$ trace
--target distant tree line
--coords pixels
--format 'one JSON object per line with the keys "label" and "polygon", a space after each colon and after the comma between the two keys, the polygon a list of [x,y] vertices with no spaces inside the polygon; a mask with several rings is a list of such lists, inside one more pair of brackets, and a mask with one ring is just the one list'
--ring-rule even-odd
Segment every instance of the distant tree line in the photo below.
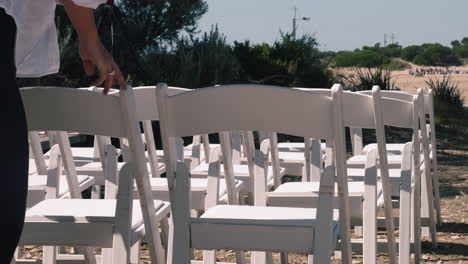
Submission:
{"label": "distant tree line", "polygon": [[390,44],[382,47],[380,43],[375,44],[373,47],[365,46],[360,49],[356,49],[353,51],[342,51],[335,53],[333,62],[335,67],[350,67],[354,66],[361,67],[368,67],[387,66],[392,69],[401,69],[409,66],[399,59],[411,62],[418,65],[447,67],[448,66],[458,66],[463,64],[463,59],[468,57],[468,38],[464,38],[460,41],[456,40],[451,42],[451,48],[437,43],[428,43],[420,45],[414,45],[403,47],[398,44]]}

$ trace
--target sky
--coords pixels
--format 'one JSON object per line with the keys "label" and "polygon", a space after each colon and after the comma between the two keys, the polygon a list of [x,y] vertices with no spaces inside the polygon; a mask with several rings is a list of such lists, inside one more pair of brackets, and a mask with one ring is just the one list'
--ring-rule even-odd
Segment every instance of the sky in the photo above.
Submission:
{"label": "sky", "polygon": [[395,35],[393,40],[404,46],[416,44],[437,42],[448,46],[452,40],[468,37],[468,0],[462,0],[359,0],[324,0],[320,1],[306,0],[207,0],[209,11],[199,20],[199,29],[203,32],[210,31],[212,25],[217,24],[221,32],[225,34],[229,42],[249,40],[254,43],[272,43],[280,37],[280,31],[287,32],[292,32],[292,20],[294,13],[294,6],[298,7],[297,18],[310,17],[310,21],[298,21],[297,35],[306,34],[315,34],[322,50],[352,50],[366,45],[371,46],[378,42],[383,44],[385,32],[387,36],[387,43],[391,43],[391,34]]}

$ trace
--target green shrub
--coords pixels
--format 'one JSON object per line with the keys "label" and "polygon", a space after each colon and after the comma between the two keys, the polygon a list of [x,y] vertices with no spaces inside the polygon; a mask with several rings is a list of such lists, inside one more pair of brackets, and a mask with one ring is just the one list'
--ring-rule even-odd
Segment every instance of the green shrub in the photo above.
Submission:
{"label": "green shrub", "polygon": [[408,64],[408,63],[398,59],[392,59],[389,64],[384,65],[385,68],[391,71],[396,70],[401,70],[411,68],[410,64]]}
{"label": "green shrub", "polygon": [[382,90],[396,90],[395,83],[391,75],[391,71],[384,67],[378,67],[376,68],[368,68],[364,69],[360,68],[355,68],[352,74],[343,77],[343,82],[345,86],[345,89],[353,91],[370,90],[374,85],[378,85]]}
{"label": "green shrub", "polygon": [[271,46],[265,43],[261,44],[252,45],[247,41],[240,43],[235,41],[233,51],[240,64],[240,73],[237,82],[244,82],[285,86],[296,87],[330,87],[333,83],[333,77],[331,72],[328,68],[328,64],[318,49],[318,44],[315,36],[305,35],[299,38],[293,38],[291,34],[282,34],[280,39]]}
{"label": "green shrub", "polygon": [[413,61],[417,55],[418,55],[422,52],[423,48],[422,50],[421,46],[413,45],[411,46],[409,46],[402,49],[400,56],[403,59],[409,61]]}
{"label": "green shrub", "polygon": [[371,48],[367,47],[357,51],[351,52],[347,51],[343,52],[339,52],[336,56],[334,62],[336,67],[354,67],[352,66],[361,67],[377,67],[390,62],[390,58],[386,56],[376,48]]}
{"label": "green shrub", "polygon": [[419,65],[442,66],[446,66],[461,65],[461,62],[453,50],[448,47],[444,46],[440,44],[436,43],[437,44],[424,44],[420,47],[424,50],[414,57],[413,62]]}
{"label": "green shrub", "polygon": [[434,97],[434,109],[438,124],[439,123],[445,123],[457,118],[459,114],[463,112],[464,109],[463,104],[463,97],[458,87],[458,83],[453,81],[452,77],[450,75],[446,75],[441,79],[432,78],[426,81],[427,88],[432,89]]}

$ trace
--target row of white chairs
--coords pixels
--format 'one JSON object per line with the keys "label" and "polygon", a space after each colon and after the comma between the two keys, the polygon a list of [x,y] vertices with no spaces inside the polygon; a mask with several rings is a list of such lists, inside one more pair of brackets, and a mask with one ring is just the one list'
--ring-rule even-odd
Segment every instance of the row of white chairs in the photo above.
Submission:
{"label": "row of white chairs", "polygon": [[[420,161],[420,134],[422,139],[424,161],[432,159],[426,157],[424,133],[419,132],[423,117],[420,111],[424,95],[420,91],[409,100],[395,100],[382,95],[377,86],[371,95],[341,91],[339,84],[330,89],[295,89],[250,85],[219,86],[194,91],[161,85],[157,87],[144,87],[115,92],[105,98],[94,91],[53,88],[28,88],[22,90],[30,131],[55,131],[57,144],[48,154],[48,172],[38,142],[37,134],[30,132],[30,139],[36,169],[43,179],[35,188],[38,195],[28,211],[22,244],[50,245],[44,249],[44,264],[61,257],[57,245],[76,246],[88,263],[137,263],[140,242],[144,236],[150,245],[151,258],[154,263],[165,263],[165,247],[169,263],[189,263],[191,248],[204,249],[204,263],[215,263],[214,249],[235,249],[238,264],[244,262],[243,251],[255,251],[252,257],[256,264],[271,261],[270,251],[281,251],[282,261],[287,263],[287,252],[308,253],[310,261],[328,262],[339,240],[343,261],[351,263],[352,248],[350,226],[364,225],[363,251],[365,263],[375,263],[377,254],[377,208],[384,207],[386,214],[387,244],[391,262],[397,259],[393,218],[388,217],[392,209],[392,175],[389,171],[384,130],[385,124],[413,129],[413,142],[403,146],[397,188],[400,199],[400,229],[399,252],[400,263],[408,263],[412,243],[416,259],[420,253],[420,176],[419,169],[429,163]],[[287,174],[287,167],[282,169],[276,132],[306,137],[302,165],[302,183],[281,183],[281,177]],[[377,150],[367,146],[362,169],[347,169],[344,127],[374,128],[377,133]],[[89,163],[76,165],[83,160],[74,154],[64,130],[96,135],[96,146]],[[81,199],[81,191],[91,186],[105,185],[105,200]],[[150,121],[160,120],[164,152],[156,150]],[[269,138],[261,142],[260,150],[255,150],[252,131],[266,132]],[[118,154],[110,143],[110,137],[121,138],[121,150]],[[180,136],[194,136],[194,144],[183,148]],[[208,133],[219,133],[220,145],[208,143]],[[174,229],[168,230],[169,201],[171,206]],[[95,258],[92,246],[105,248],[100,258]],[[241,205],[245,193],[254,206]],[[320,140],[326,140],[325,151],[326,155],[322,155]],[[63,160],[65,176],[61,176],[59,160]],[[143,122],[143,141],[138,124],[139,120]],[[119,164],[116,159],[121,153],[125,162]],[[136,181],[136,189],[128,179],[133,177]],[[130,201],[139,197],[140,206]],[[99,197],[99,187],[95,187],[95,198]],[[197,210],[196,218],[191,216],[190,210]],[[165,171],[168,180],[159,177]]]}

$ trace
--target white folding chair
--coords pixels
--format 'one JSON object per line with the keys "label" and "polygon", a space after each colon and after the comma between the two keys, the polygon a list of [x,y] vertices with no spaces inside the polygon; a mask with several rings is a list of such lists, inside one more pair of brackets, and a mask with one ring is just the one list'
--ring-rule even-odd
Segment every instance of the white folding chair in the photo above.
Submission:
{"label": "white folding chair", "polygon": [[[220,140],[227,140],[231,146],[230,156],[230,162],[232,162],[232,173],[235,179],[244,182],[244,187],[241,191],[241,193],[249,195],[252,199],[254,191],[253,167],[248,165],[248,159],[254,157],[254,146],[253,131],[229,131],[227,139],[220,138]],[[279,167],[279,164],[269,164],[267,167],[267,184],[268,188],[278,186],[281,181],[281,178],[286,175],[286,169],[282,167]],[[201,166],[196,167],[191,170],[191,177],[196,178],[206,178],[208,174],[209,164],[205,162],[200,165]],[[241,147],[241,140],[244,144],[244,151],[245,157],[241,157],[242,150]],[[227,168],[223,167],[221,171],[221,177],[225,176]],[[227,162],[224,158],[222,162],[226,163]]]}
{"label": "white folding chair", "polygon": [[[31,174],[29,175],[28,184],[28,191],[27,208],[29,208],[46,198],[47,192],[48,169],[42,149],[38,140],[38,133],[32,130],[29,134],[30,147],[37,173]],[[95,181],[93,177],[86,175],[79,175],[73,174],[77,177],[76,181],[80,192],[94,185]],[[70,198],[69,185],[68,187],[66,176],[62,175],[59,179],[57,198]],[[49,157],[51,154],[51,149],[48,153]]]}
{"label": "white folding chair", "polygon": [[[147,145],[147,154],[149,161],[159,167],[159,159],[164,158],[165,152],[161,151],[160,153],[156,150],[151,122],[160,120],[155,99],[156,93],[156,86],[146,86],[144,87],[134,87],[136,106],[137,119],[142,122]],[[191,179],[191,186],[193,187],[191,191],[191,209],[204,212],[206,205],[205,199],[208,186],[208,178]],[[152,193],[154,199],[169,201],[169,189],[167,180],[157,176],[150,177]],[[243,181],[236,180],[232,186],[227,184],[225,180],[220,181],[219,195],[221,203],[228,203],[228,193],[238,193],[244,186]],[[184,161],[189,168],[193,165],[199,163],[199,155],[193,155],[194,152],[201,152],[194,147],[189,151],[183,151],[183,140],[178,140],[177,144],[178,154],[178,158]],[[189,91],[188,89],[170,87],[168,92],[173,95]]]}
{"label": "white folding chair", "polygon": [[[160,219],[168,215],[168,204],[161,201],[153,201],[149,184],[149,177],[135,111],[135,104],[132,87],[128,86],[126,90],[120,91],[120,96],[109,95],[103,96],[94,92],[75,89],[43,87],[22,89],[21,93],[25,108],[29,130],[75,131],[81,133],[128,138],[132,166],[124,166],[120,173],[119,189],[116,200],[63,199],[49,199],[39,203],[27,212],[23,233],[20,244],[87,246],[113,248],[112,255],[106,260],[115,263],[130,263],[130,246],[135,234],[144,233],[149,246],[152,263],[164,263],[164,255],[157,227]],[[67,135],[59,133],[58,137],[61,153],[71,151],[66,146],[69,142]],[[74,164],[69,155],[64,155],[64,169],[73,174]],[[140,206],[132,200],[133,176],[136,181],[138,189]],[[87,263],[95,263],[93,252],[88,249],[85,255]],[[70,189],[78,189],[73,177],[67,177]],[[145,228],[135,229],[137,224]],[[115,159],[115,154],[110,154],[110,158]],[[114,171],[113,167],[108,171]]]}
{"label": "white folding chair", "polygon": [[428,113],[430,123],[428,127],[428,133],[430,140],[430,153],[432,173],[432,178],[434,182],[433,187],[434,185],[434,198],[436,213],[437,221],[438,225],[442,223],[440,203],[439,178],[439,174],[437,156],[437,141],[435,125],[434,104],[434,99],[433,90],[429,89],[427,94],[424,95],[425,108],[427,115]]}
{"label": "white folding chair", "polygon": [[[423,225],[423,235],[426,235],[430,232],[433,247],[437,248],[437,234],[436,223],[440,216],[440,198],[438,186],[437,167],[433,153],[437,152],[432,150],[434,148],[427,137],[430,136],[430,141],[435,140],[435,135],[428,131],[436,130],[431,128],[434,121],[431,117],[431,108],[433,114],[433,106],[431,100],[432,91],[428,94],[423,94],[422,89],[418,89],[416,94],[420,97],[419,108],[420,136],[422,147],[421,160],[423,163],[422,168],[421,187],[421,216],[425,220]],[[382,91],[382,96],[386,98],[391,98],[409,102],[413,100],[415,94],[405,92],[393,91]],[[392,149],[390,157],[393,157],[393,161],[394,169],[399,166],[397,161],[402,162],[401,148],[405,144],[397,143],[386,144]],[[362,149],[362,140],[360,140],[352,145],[358,147],[356,153],[364,153],[375,146],[375,144],[368,144]],[[362,155],[356,155],[352,158],[358,164],[360,159],[362,159]],[[427,115],[431,124],[426,124]],[[434,212],[434,208],[437,215],[437,220]],[[369,91],[363,91],[362,93],[369,93]],[[393,182],[398,184],[398,181]],[[427,229],[429,226],[429,232]]]}
{"label": "white folding chair", "polygon": [[[341,239],[344,263],[351,263],[351,255],[349,225],[349,214],[344,142],[344,126],[341,120],[340,90],[335,88],[332,98],[280,87],[249,85],[238,85],[211,87],[169,96],[166,84],[159,84],[156,97],[160,116],[161,132],[166,155],[167,178],[170,187],[174,221],[173,248],[168,263],[189,263],[189,248],[196,248],[209,250],[224,249],[293,252],[313,254],[315,263],[330,263],[332,251],[337,233],[341,233]],[[266,207],[260,197],[255,197],[255,206],[218,205],[211,208],[199,218],[190,218],[190,178],[189,171],[183,163],[177,161],[175,146],[176,137],[237,130],[278,132],[301,136],[327,139],[335,150],[336,157],[324,171],[321,176],[321,192],[318,209],[304,209],[277,207]],[[337,232],[338,225],[333,219],[332,199],[334,190],[335,175],[339,183],[340,213],[341,232]],[[265,188],[264,173],[264,164],[261,159],[254,159],[258,168],[255,173],[255,188]],[[277,106],[286,102],[289,106],[279,109]]]}

